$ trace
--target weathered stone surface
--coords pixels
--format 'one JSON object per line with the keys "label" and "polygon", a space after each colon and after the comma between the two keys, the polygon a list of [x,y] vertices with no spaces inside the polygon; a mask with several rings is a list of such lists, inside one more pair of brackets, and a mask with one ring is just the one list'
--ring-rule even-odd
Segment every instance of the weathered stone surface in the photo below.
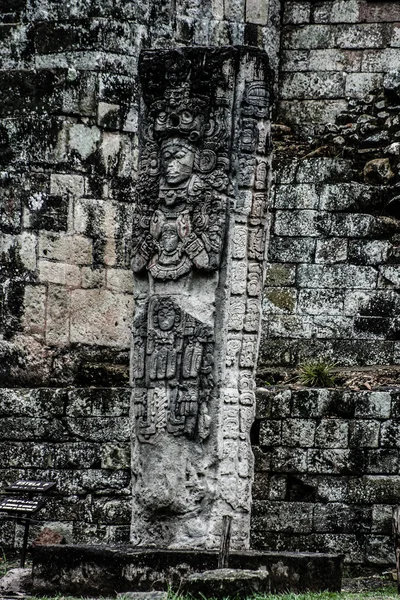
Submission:
{"label": "weathered stone surface", "polygon": [[31,569],[14,568],[9,570],[0,580],[0,590],[3,596],[25,594],[30,592],[32,584],[32,576]]}
{"label": "weathered stone surface", "polygon": [[[179,589],[183,579],[191,574],[215,569],[217,564],[217,553],[191,550],[181,551],[140,550],[122,546],[115,548],[83,545],[79,546],[66,545],[51,548],[37,547],[33,549],[33,581],[35,593],[48,594],[58,589],[64,594],[81,593],[89,594],[128,592],[133,588],[138,591],[165,590],[169,585],[173,589]],[[232,569],[270,572],[271,592],[317,590],[326,589],[334,591],[340,590],[344,556],[335,556],[330,554],[258,552],[230,553],[230,564]]]}
{"label": "weathered stone surface", "polygon": [[189,576],[183,584],[183,591],[196,598],[202,598],[212,596],[218,598],[234,597],[245,598],[250,594],[267,594],[270,590],[270,577],[268,572],[259,570],[252,571],[241,569],[217,569],[200,573],[194,573]]}
{"label": "weathered stone surface", "polygon": [[[254,377],[261,320],[261,300],[268,204],[270,160],[269,123],[270,74],[265,53],[229,47],[221,49],[189,48],[179,51],[153,51],[142,54],[139,70],[143,94],[141,150],[133,236],[132,268],[135,275],[136,299],[131,370],[133,387],[132,399],[133,509],[131,540],[137,546],[216,548],[219,544],[222,515],[233,514],[232,544],[234,548],[249,547],[250,490],[253,460],[249,442],[250,429],[254,418]],[[233,205],[229,200],[230,186],[238,186]],[[238,155],[231,153],[231,145],[238,147]]]}
{"label": "weathered stone surface", "polygon": [[[358,391],[311,389],[284,391],[271,388],[258,391],[257,396],[259,404],[253,438],[253,447],[256,452],[255,481],[253,488],[252,539],[257,546],[272,548],[278,541],[286,549],[316,544],[340,552],[347,545],[346,560],[351,563],[371,560],[371,548],[377,547],[379,538],[384,547],[376,552],[375,561],[382,565],[387,558],[386,545],[391,529],[391,510],[388,504],[393,503],[398,492],[399,444],[397,390],[373,391]],[[280,412],[284,393],[289,400],[286,410]],[[296,538],[284,530],[296,532]]]}

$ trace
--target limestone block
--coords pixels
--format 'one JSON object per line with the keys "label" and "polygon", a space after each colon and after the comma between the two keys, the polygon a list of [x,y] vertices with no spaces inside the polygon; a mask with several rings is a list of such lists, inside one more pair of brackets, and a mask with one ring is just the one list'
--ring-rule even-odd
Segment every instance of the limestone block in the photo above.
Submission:
{"label": "limestone block", "polygon": [[313,331],[313,323],[312,318],[295,315],[274,314],[268,317],[268,334],[273,338],[304,338],[308,339],[312,337]]}
{"label": "limestone block", "polygon": [[118,133],[107,132],[103,132],[102,137],[100,148],[102,159],[107,172],[113,171],[117,167],[118,163],[119,155],[121,148],[121,135]]}
{"label": "limestone block", "polygon": [[53,283],[68,286],[66,287],[73,288],[80,287],[81,279],[80,269],[78,266],[59,262],[52,262],[45,260],[38,260],[39,276],[39,281],[43,283]]}
{"label": "limestone block", "polygon": [[275,209],[317,209],[319,204],[319,196],[315,184],[300,184],[295,186],[287,185],[281,185],[276,187],[275,198]]}
{"label": "limestone block", "polygon": [[351,288],[364,288],[369,289],[376,286],[377,275],[376,271],[373,267],[363,266],[359,267],[352,265],[331,265],[327,266],[317,265],[299,265],[298,270],[298,284],[300,287],[313,288],[340,288],[344,287]]}
{"label": "limestone block", "polygon": [[101,465],[102,469],[128,469],[130,466],[130,449],[128,445],[105,443],[107,444],[102,444],[101,453]]}
{"label": "limestone block", "polygon": [[114,293],[108,290],[86,289],[88,290],[74,290],[71,294],[71,342],[76,343],[122,347],[128,347],[130,340],[130,323],[133,312],[133,299],[131,295]]}
{"label": "limestone block", "polygon": [[246,22],[251,23],[262,25],[266,25],[268,20],[269,0],[251,0],[246,2],[246,9],[245,18]]}
{"label": "limestone block", "polygon": [[118,262],[116,242],[115,238],[107,238],[103,241],[105,242],[104,247],[104,253],[103,258],[105,266],[115,266]]}
{"label": "limestone block", "polygon": [[66,415],[71,417],[96,416],[110,416],[114,417],[125,416],[129,415],[131,393],[129,389],[123,388],[83,388],[72,390],[68,392],[68,402],[66,408]]}
{"label": "limestone block", "polygon": [[309,62],[310,50],[286,50],[282,52],[281,63],[281,72],[301,72],[309,70]]}
{"label": "limestone block", "polygon": [[291,446],[290,448],[274,448],[272,452],[271,463],[273,471],[277,472],[290,473],[305,472],[307,468],[307,459],[309,450],[297,447],[295,451]]}
{"label": "limestone block", "polygon": [[281,99],[286,100],[295,98],[301,100],[311,99],[313,100],[321,98],[328,99],[344,96],[345,86],[345,77],[343,73],[338,72],[332,73],[317,72],[311,73],[303,73],[289,73],[285,74],[282,80],[281,91]]}
{"label": "limestone block", "polygon": [[90,267],[82,267],[81,271],[82,283],[82,288],[100,288],[105,287],[105,283],[106,271],[102,268],[94,269]]}
{"label": "limestone block", "polygon": [[[396,475],[399,471],[399,453],[398,449],[391,449],[384,447],[376,450],[372,449],[368,450],[366,458],[365,473],[368,474],[379,474],[384,473],[388,475]],[[383,442],[382,423],[381,428],[380,444],[383,445]]]}
{"label": "limestone block", "polygon": [[90,239],[86,237],[78,235],[73,235],[53,234],[41,232],[39,236],[39,258],[63,262],[76,265],[87,264],[91,264],[92,260],[92,244]]}
{"label": "limestone block", "polygon": [[354,506],[342,503],[333,503],[325,505],[318,504],[315,505],[314,514],[314,530],[318,532],[356,533],[369,533],[371,527],[372,515],[372,507]]}
{"label": "limestone block", "polygon": [[124,269],[106,269],[107,281],[107,288],[115,292],[120,292],[133,293],[133,288],[134,284],[132,271]]}
{"label": "limestone block", "polygon": [[392,421],[388,421],[381,424],[381,446],[384,448],[400,448],[400,440],[399,436],[400,432],[400,428],[397,422]]}
{"label": "limestone block", "polygon": [[330,224],[330,234],[333,235],[354,238],[371,236],[375,231],[377,222],[376,218],[370,215],[362,214],[336,214],[331,215]]}
{"label": "limestone block", "polygon": [[309,51],[307,64],[310,71],[337,71],[356,72],[361,70],[362,58],[362,50],[334,49],[328,48],[330,49],[314,49]]}
{"label": "limestone block", "polygon": [[[319,263],[332,264],[346,261],[347,257],[347,250],[348,242],[346,238],[343,237],[331,238],[316,241],[315,263]],[[337,231],[339,228],[335,226],[335,235],[337,235]]]}
{"label": "limestone block", "polygon": [[380,475],[366,475],[362,477],[357,477],[349,479],[348,498],[349,502],[363,503],[397,504],[400,493],[400,478],[398,475],[394,476]]}
{"label": "limestone block", "polygon": [[326,419],[317,425],[315,433],[315,447],[326,448],[348,448],[348,435],[349,425],[346,420],[338,419]]}
{"label": "limestone block", "polygon": [[41,388],[37,389],[26,389],[22,388],[8,389],[2,388],[0,391],[0,415],[4,416],[7,415],[36,416],[39,414],[62,416],[64,412],[65,390],[52,388],[52,389]]}
{"label": "limestone block", "polygon": [[313,323],[314,337],[317,339],[324,339],[351,338],[353,333],[353,319],[341,316],[330,316],[315,316],[313,319]]}
{"label": "limestone block", "polygon": [[292,406],[291,415],[295,417],[308,418],[321,417],[321,401],[323,397],[324,401],[329,393],[329,390],[308,389],[298,391],[292,394]]}
{"label": "limestone block", "polygon": [[57,285],[49,284],[48,289],[46,328],[46,343],[50,345],[63,345],[69,343],[69,324],[70,302],[70,292]]}
{"label": "limestone block", "polygon": [[287,490],[287,477],[284,475],[272,475],[270,479],[268,495],[268,500],[284,500],[286,496]]}
{"label": "limestone block", "polygon": [[382,6],[379,2],[375,3],[369,4],[371,3],[361,3],[360,8],[360,21],[367,22],[385,22],[400,21],[400,8],[397,4],[393,4],[390,2],[386,2],[384,6],[384,11]]}
{"label": "limestone block", "polygon": [[320,123],[323,124],[335,122],[337,116],[347,110],[347,101],[342,99],[332,100],[303,100],[301,101],[297,100],[283,100],[279,105],[279,119],[290,122],[293,124],[298,124],[311,123],[316,124]]}
{"label": "limestone block", "polygon": [[268,594],[270,590],[270,580],[269,573],[265,570],[254,570],[232,569],[224,568],[189,575],[183,585],[182,592],[199,599],[212,596],[216,598],[236,597],[246,599],[249,595],[258,594]]}
{"label": "limestone block", "polygon": [[274,236],[270,239],[269,252],[269,260],[273,263],[303,263],[312,262],[314,255],[316,242],[316,238],[308,238],[304,237],[300,238],[293,238]]}
{"label": "limestone block", "polygon": [[289,390],[285,390],[273,396],[272,404],[271,409],[271,418],[282,418],[286,417],[290,415],[291,411],[292,392]]}
{"label": "limestone block", "polygon": [[389,48],[381,50],[375,49],[365,50],[362,63],[362,72],[385,72],[392,70],[394,64],[398,64],[400,57],[400,49],[396,48]]}
{"label": "limestone block", "polygon": [[348,480],[344,477],[330,476],[325,476],[318,479],[318,484],[317,488],[318,498],[323,502],[338,502],[345,501],[347,497]]}
{"label": "limestone block", "polygon": [[335,289],[306,289],[301,291],[300,289],[298,301],[298,312],[311,315],[341,315],[343,310],[344,298],[344,294],[343,290]]}
{"label": "limestone block", "polygon": [[291,211],[276,211],[274,230],[276,235],[281,236],[299,236],[303,235],[309,237],[319,236],[321,232],[320,219],[321,216],[319,211],[309,210],[295,210]]}
{"label": "limestone block", "polygon": [[25,332],[42,336],[45,332],[46,291],[46,287],[43,285],[25,285],[24,300],[23,327]]}
{"label": "limestone block", "polygon": [[296,271],[296,267],[290,264],[271,263],[267,265],[266,276],[266,286],[286,286],[295,284]]}
{"label": "limestone block", "polygon": [[270,501],[257,502],[257,512],[259,512],[262,505],[263,513],[260,519],[259,526],[268,531],[275,531],[295,533],[303,533],[312,531],[312,517],[313,507],[311,503]]}
{"label": "limestone block", "polygon": [[358,48],[362,49],[369,48],[381,48],[385,46],[386,27],[382,24],[376,23],[370,24],[360,23],[355,25],[339,25],[337,29],[335,30],[336,46],[340,48]]}
{"label": "limestone block", "polygon": [[339,474],[343,473],[348,474],[349,470],[349,465],[350,451],[346,449],[315,449],[317,450],[309,449],[307,457],[307,472],[311,474]]}
{"label": "limestone block", "polygon": [[303,447],[311,447],[314,445],[315,427],[315,422],[310,419],[285,419],[282,424],[282,443],[284,446]]}
{"label": "limestone block", "polygon": [[[245,5],[244,0],[230,0],[225,3],[225,18],[229,21],[234,21],[243,22],[245,13]],[[232,43],[237,43],[236,41]]]}
{"label": "limestone block", "polygon": [[390,564],[393,554],[393,545],[391,537],[387,536],[377,535],[370,535],[368,539],[366,551],[366,558],[373,566]]}
{"label": "limestone block", "polygon": [[300,49],[323,48],[327,48],[334,47],[335,37],[336,36],[334,28],[328,25],[305,25],[300,28],[293,28],[284,32],[282,40],[282,45],[283,49]]}
{"label": "limestone block", "polygon": [[5,576],[0,579],[0,590],[3,595],[23,595],[30,591],[32,587],[32,576],[31,569],[25,568],[15,568],[9,570]]}
{"label": "limestone block", "polygon": [[[355,291],[350,291],[345,293],[344,304],[344,311],[346,315],[357,315],[361,310],[371,312],[370,306],[376,304],[378,312],[381,305],[382,308],[388,316],[393,314],[397,309],[397,298],[395,294],[392,290],[381,290],[374,293],[374,292],[366,290],[359,290]],[[374,314],[375,310],[371,313]]]}
{"label": "limestone block", "polygon": [[315,23],[357,23],[359,19],[360,4],[359,0],[335,0],[327,4],[318,5],[314,8],[313,15],[313,19]]}
{"label": "limestone block", "polygon": [[358,396],[355,402],[355,418],[375,418],[386,419],[390,417],[391,413],[391,396],[390,392],[369,392]]}
{"label": "limestone block", "polygon": [[372,506],[372,522],[371,531],[374,533],[382,533],[390,535],[392,534],[392,526],[393,510],[393,506],[389,505],[384,505],[381,504]]}
{"label": "limestone block", "polygon": [[64,441],[68,439],[69,435],[68,431],[64,428],[61,420],[53,418],[27,417],[4,417],[0,423],[0,430],[2,439],[17,440],[33,440],[38,442],[42,439],[46,439],[50,441]]}
{"label": "limestone block", "polygon": [[400,265],[384,265],[379,268],[380,279],[379,277],[379,287],[393,287],[398,288],[400,284]]}
{"label": "limestone block", "polygon": [[373,90],[381,87],[383,83],[383,73],[348,73],[346,77],[346,84],[345,89],[346,97],[351,98],[361,99],[370,94]]}
{"label": "limestone block", "polygon": [[27,232],[23,232],[20,236],[16,237],[19,250],[19,255],[22,262],[25,268],[31,271],[35,271],[37,266],[36,256],[37,238],[35,234]]}
{"label": "limestone block", "polygon": [[[305,183],[338,182],[336,181],[344,182],[351,181],[354,176],[352,163],[348,160],[336,158],[311,158],[309,159],[301,160],[297,165],[295,177],[296,182],[301,183]],[[328,100],[326,104],[330,104]]]}
{"label": "limestone block", "polygon": [[376,420],[366,420],[364,421],[355,421],[350,424],[350,428],[349,447],[364,447],[377,448],[379,444],[380,422]]}
{"label": "limestone block", "polygon": [[310,0],[304,0],[298,1],[290,1],[285,3],[284,8],[284,15],[283,19],[284,24],[300,24],[309,23],[310,19],[310,7],[311,3]]}
{"label": "limestone block", "polygon": [[68,150],[77,152],[82,159],[86,159],[96,151],[100,138],[100,130],[94,126],[90,127],[85,124],[80,124],[71,124],[68,129]]}
{"label": "limestone block", "polygon": [[265,288],[265,295],[263,305],[263,315],[272,314],[292,313],[295,312],[297,296],[297,291],[292,288]]}
{"label": "limestone block", "polygon": [[260,427],[260,445],[265,446],[277,446],[281,444],[281,438],[282,420],[266,420],[261,422]]}
{"label": "limestone block", "polygon": [[76,198],[81,197],[84,193],[84,178],[82,175],[72,174],[56,173],[52,173],[50,177],[50,194],[61,195],[68,194]]}
{"label": "limestone block", "polygon": [[116,205],[108,201],[87,199],[81,199],[74,202],[74,231],[78,234],[103,236],[111,238],[115,235],[116,211]]}
{"label": "limestone block", "polygon": [[350,208],[356,209],[362,206],[376,206],[380,205],[381,200],[379,192],[375,186],[362,184],[357,182],[349,182],[351,183],[327,184],[322,187],[320,199],[320,210],[336,211],[347,210]]}
{"label": "limestone block", "polygon": [[105,440],[118,442],[127,441],[129,434],[129,419],[126,417],[111,418],[113,417],[89,417],[79,418],[75,417],[73,418],[66,418],[64,422],[71,435],[75,436],[79,439],[84,439],[90,442],[104,442]]}

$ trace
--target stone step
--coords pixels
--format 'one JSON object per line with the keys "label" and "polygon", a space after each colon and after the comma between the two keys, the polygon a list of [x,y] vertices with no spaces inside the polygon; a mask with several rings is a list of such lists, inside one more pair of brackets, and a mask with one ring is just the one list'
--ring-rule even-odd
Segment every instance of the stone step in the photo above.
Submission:
{"label": "stone step", "polygon": [[182,594],[189,594],[195,598],[202,600],[209,597],[220,599],[229,597],[236,598],[246,598],[256,594],[269,594],[271,586],[269,574],[267,570],[256,570],[234,569],[227,568],[223,569],[217,569],[200,573],[194,573],[187,578],[182,587]]}

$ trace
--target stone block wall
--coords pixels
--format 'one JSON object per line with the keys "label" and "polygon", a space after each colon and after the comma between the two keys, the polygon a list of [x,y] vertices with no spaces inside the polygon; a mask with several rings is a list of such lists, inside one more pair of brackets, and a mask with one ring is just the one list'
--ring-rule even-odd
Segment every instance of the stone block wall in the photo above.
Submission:
{"label": "stone block wall", "polygon": [[258,389],[257,417],[253,429],[253,449],[255,453],[255,482],[253,488],[252,545],[273,550],[336,552],[345,554],[345,562],[377,565],[391,564],[395,561],[391,536],[392,507],[400,502],[399,447],[399,423],[400,391],[357,392],[329,389],[324,390],[308,389],[294,391],[277,389]]}
{"label": "stone block wall", "polygon": [[263,339],[259,364],[261,377],[273,367],[293,367],[306,358],[326,356],[336,361],[339,366],[398,364],[399,248],[400,221],[399,188],[400,123],[398,119],[400,50],[398,46],[399,8],[394,2],[366,0],[285,1],[283,15],[281,57],[275,130],[274,189],[272,203],[269,254],[265,293]]}
{"label": "stone block wall", "polygon": [[[0,390],[0,469],[1,493],[6,494],[3,488],[20,478],[57,482],[56,490],[49,493],[45,507],[36,514],[29,541],[36,537],[43,527],[49,527],[63,534],[69,543],[101,543],[113,544],[128,541],[131,516],[131,485],[129,423],[130,390],[121,388],[95,388],[67,389],[63,388],[19,389],[4,389]],[[19,547],[22,543],[23,528],[12,521],[0,521],[0,545],[3,549]]]}
{"label": "stone block wall", "polygon": [[399,35],[400,9],[398,3],[390,0],[289,0],[284,3],[282,30],[279,96],[279,117],[302,126],[307,123],[316,124],[334,123],[336,117],[347,110],[352,101],[364,99],[372,90],[382,88],[386,72],[397,71],[400,60],[400,39]]}
{"label": "stone block wall", "polygon": [[0,12],[0,385],[125,385],[127,381],[131,323],[133,311],[133,285],[130,267],[133,210],[135,191],[138,151],[138,98],[137,67],[141,48],[193,45],[251,44],[266,47],[277,71],[280,0],[270,0],[262,3],[237,0],[194,3],[184,0],[176,2],[79,0],[67,3],[50,0],[2,0]]}

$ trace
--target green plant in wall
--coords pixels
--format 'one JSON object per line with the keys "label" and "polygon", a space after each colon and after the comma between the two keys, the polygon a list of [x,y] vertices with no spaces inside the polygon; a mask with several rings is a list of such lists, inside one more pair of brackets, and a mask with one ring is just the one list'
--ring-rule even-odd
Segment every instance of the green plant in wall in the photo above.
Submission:
{"label": "green plant in wall", "polygon": [[320,359],[310,360],[299,364],[297,371],[298,377],[298,381],[303,385],[310,387],[330,387],[334,386],[336,377],[334,371],[337,364],[325,358]]}

